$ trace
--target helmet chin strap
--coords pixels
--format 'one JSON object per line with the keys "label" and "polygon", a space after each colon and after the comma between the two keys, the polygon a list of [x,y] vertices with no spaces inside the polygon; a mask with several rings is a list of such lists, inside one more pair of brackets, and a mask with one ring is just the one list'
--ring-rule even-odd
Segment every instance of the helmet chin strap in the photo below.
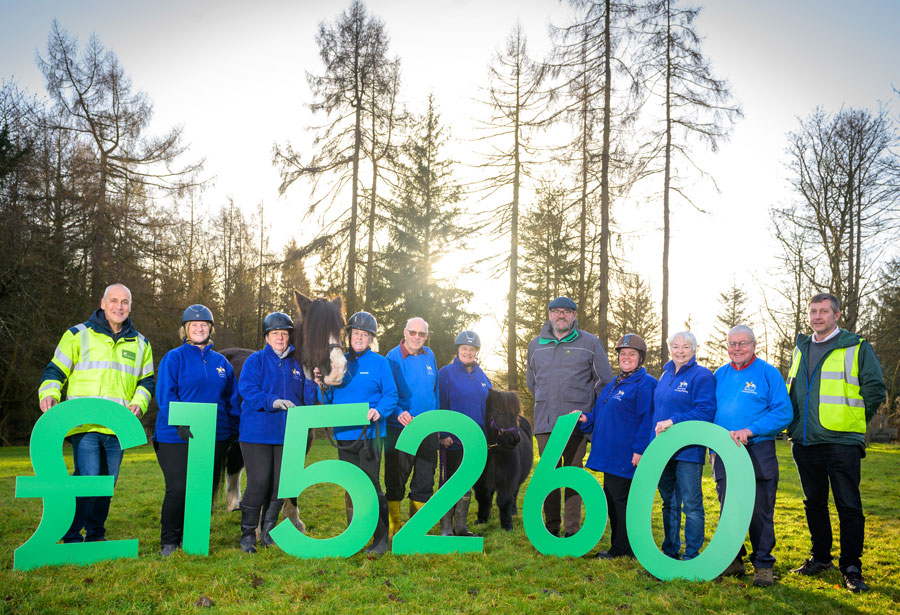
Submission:
{"label": "helmet chin strap", "polygon": [[203,346],[207,345],[210,341],[210,336],[208,336],[201,342],[195,342],[189,338],[187,336],[183,341],[191,345],[199,346]]}

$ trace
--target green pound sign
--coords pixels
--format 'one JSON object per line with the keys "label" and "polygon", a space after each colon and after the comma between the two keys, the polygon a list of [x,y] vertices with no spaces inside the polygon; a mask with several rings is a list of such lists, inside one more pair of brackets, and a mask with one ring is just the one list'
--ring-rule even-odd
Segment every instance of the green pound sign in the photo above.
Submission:
{"label": "green pound sign", "polygon": [[51,408],[39,418],[33,429],[30,444],[30,455],[35,476],[17,476],[15,497],[35,497],[43,499],[43,515],[36,531],[14,554],[14,569],[29,570],[40,566],[71,563],[86,564],[101,560],[138,556],[138,543],[137,539],[71,544],[56,544],[70,527],[75,515],[76,497],[113,496],[114,478],[110,476],[69,476],[62,452],[62,441],[72,428],[84,424],[100,424],[114,431],[123,450],[146,443],[146,436],[140,422],[129,409],[112,401],[92,398],[81,398],[63,402]]}
{"label": "green pound sign", "polygon": [[426,534],[453,505],[457,503],[481,475],[487,461],[487,446],[482,429],[476,422],[461,413],[444,410],[432,410],[416,416],[402,431],[396,445],[399,450],[415,455],[419,445],[426,436],[434,432],[441,431],[455,434],[462,444],[464,453],[461,464],[454,474],[396,534],[393,539],[392,552],[396,554],[427,553],[456,553],[483,552],[483,537],[436,536]]}
{"label": "green pound sign", "polygon": [[314,539],[301,533],[290,523],[284,520],[269,532],[270,537],[286,552],[298,558],[348,557],[361,549],[373,534],[378,521],[379,509],[375,488],[363,470],[347,462],[338,460],[325,460],[304,468],[309,431],[314,428],[341,426],[367,425],[368,405],[363,403],[317,406],[298,406],[288,409],[278,498],[296,497],[313,484],[332,483],[342,488],[350,495],[354,512],[351,523],[343,533],[329,539]]}
{"label": "green pound sign", "polygon": [[[688,421],[672,426],[653,440],[641,458],[636,470],[628,498],[626,516],[628,537],[636,557],[646,570],[661,580],[683,579],[704,581],[714,579],[731,563],[738,552],[747,532],[755,501],[755,481],[752,463],[745,447],[738,447],[725,429],[712,423],[700,421]],[[711,447],[721,458],[726,468],[728,483],[724,504],[716,531],[710,543],[696,558],[686,561],[675,560],[663,554],[654,541],[651,525],[654,498],[662,472],[669,460],[679,449],[691,445],[699,445]]]}
{"label": "green pound sign", "polygon": [[188,442],[188,454],[186,480],[186,494],[183,525],[183,550],[187,553],[202,555],[209,555],[210,523],[210,509],[213,487],[212,482],[215,447],[215,440],[217,413],[217,405],[212,403],[172,402],[170,406],[169,425],[188,425],[193,436]]}
{"label": "green pound sign", "polygon": [[[596,545],[605,530],[607,514],[607,502],[601,486],[589,472],[577,467],[556,467],[566,445],[578,421],[580,413],[571,413],[558,418],[526,492],[523,504],[523,523],[528,539],[540,553],[548,555],[581,557]],[[553,536],[546,528],[542,519],[543,502],[552,491],[564,487],[572,488],[581,495],[585,508],[585,521],[580,530],[573,536],[567,538]]]}

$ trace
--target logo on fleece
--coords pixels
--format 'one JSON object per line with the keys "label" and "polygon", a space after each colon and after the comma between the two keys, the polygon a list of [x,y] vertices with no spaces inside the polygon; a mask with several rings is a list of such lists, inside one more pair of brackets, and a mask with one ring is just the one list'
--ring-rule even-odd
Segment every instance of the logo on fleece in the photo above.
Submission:
{"label": "logo on fleece", "polygon": [[681,381],[674,391],[684,393],[688,393],[688,382],[686,381]]}
{"label": "logo on fleece", "polygon": [[296,368],[292,368],[292,375],[294,379],[302,379],[301,373]]}
{"label": "logo on fleece", "polygon": [[624,390],[621,389],[617,391],[613,397],[615,400],[620,401],[624,396]]}
{"label": "logo on fleece", "polygon": [[222,366],[217,366],[216,370],[218,374],[221,378],[225,378],[226,374],[226,369]]}
{"label": "logo on fleece", "polygon": [[751,381],[746,381],[745,386],[741,392],[756,395],[757,393],[756,389],[757,389],[756,385]]}

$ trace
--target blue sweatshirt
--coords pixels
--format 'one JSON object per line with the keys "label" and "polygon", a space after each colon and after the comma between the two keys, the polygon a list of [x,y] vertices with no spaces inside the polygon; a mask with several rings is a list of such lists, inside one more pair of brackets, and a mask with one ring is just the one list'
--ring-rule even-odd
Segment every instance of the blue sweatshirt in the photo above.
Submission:
{"label": "blue sweatshirt", "polygon": [[[377,434],[380,438],[385,436],[386,419],[396,413],[398,401],[397,387],[388,361],[381,355],[367,348],[362,354],[346,353],[347,361],[347,371],[341,385],[329,388],[322,396],[324,402],[330,404],[365,403],[370,408],[375,408],[381,416],[378,422]],[[366,438],[375,437],[375,431],[368,426],[357,426],[333,427],[334,438],[338,440],[355,440],[359,438],[363,427],[367,429]]]}
{"label": "blue sweatshirt", "polygon": [[653,433],[653,400],[657,381],[642,367],[617,385],[615,379],[606,385],[599,395],[591,412],[585,414],[586,422],[578,424],[582,432],[593,434],[590,452],[586,465],[590,470],[601,471],[624,478],[633,479],[635,468],[632,464],[633,454],[642,455],[649,444]]}
{"label": "blue sweatshirt", "polygon": [[[491,382],[477,363],[469,373],[459,358],[455,357],[452,363],[440,369],[439,374],[439,394],[440,408],[462,413],[472,419],[485,431],[485,408],[488,392],[492,387]],[[448,448],[455,449],[462,448],[460,441],[455,435],[441,432],[440,436],[442,439],[448,436],[452,437],[454,443]]]}
{"label": "blue sweatshirt", "polygon": [[731,431],[749,428],[754,435],[749,440],[750,444],[766,440],[773,440],[776,434],[786,428],[791,421],[793,414],[791,403],[782,376],[776,368],[761,359],[754,357],[748,365],[739,370],[730,363],[721,367],[715,372],[716,386],[716,406],[715,423]]}
{"label": "blue sweatshirt", "polygon": [[238,433],[240,414],[238,393],[234,370],[224,356],[214,351],[211,343],[203,348],[186,343],[165,354],[159,365],[157,373],[156,393],[158,412],[153,440],[164,443],[182,443],[175,425],[169,425],[169,407],[171,402],[213,403],[217,405],[216,441],[225,440]]}
{"label": "blue sweatshirt", "polygon": [[[671,419],[674,424],[692,420],[712,422],[715,416],[716,407],[715,378],[708,369],[696,363],[696,358],[692,357],[688,363],[675,374],[675,365],[673,361],[666,363],[654,394],[654,408],[653,425],[661,421]],[[673,456],[674,460],[705,463],[705,446],[689,446],[681,449]]]}
{"label": "blue sweatshirt", "polygon": [[401,412],[408,411],[414,417],[426,411],[436,409],[439,401],[438,388],[438,371],[434,354],[430,348],[424,347],[418,355],[408,354],[404,357],[403,349],[399,345],[387,353],[386,358],[390,365],[398,391],[399,401],[397,412],[388,417],[387,424],[398,429],[403,427],[396,418]]}
{"label": "blue sweatshirt", "polygon": [[289,400],[298,406],[311,405],[315,403],[318,388],[314,382],[306,378],[301,367],[292,357],[293,347],[289,347],[288,353],[285,358],[279,357],[267,343],[264,348],[250,355],[244,364],[238,386],[242,400],[239,438],[240,442],[280,445],[284,443],[286,419],[286,411],[275,409],[273,405],[276,400],[281,399]]}

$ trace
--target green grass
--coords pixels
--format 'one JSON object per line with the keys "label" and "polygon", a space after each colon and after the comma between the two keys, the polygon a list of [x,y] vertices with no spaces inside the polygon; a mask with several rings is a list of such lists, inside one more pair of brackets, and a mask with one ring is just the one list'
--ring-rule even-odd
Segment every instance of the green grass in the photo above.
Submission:
{"label": "green grass", "polygon": [[[811,579],[788,573],[807,556],[809,545],[799,484],[787,443],[777,443],[782,475],[776,512],[776,586],[766,589],[753,588],[750,577],[709,582],[658,582],[633,561],[599,561],[592,558],[558,558],[539,555],[528,542],[518,516],[512,533],[500,530],[495,512],[487,526],[476,526],[484,535],[484,554],[368,557],[361,553],[346,559],[299,560],[273,548],[251,557],[238,550],[239,513],[225,514],[221,501],[213,516],[209,557],[190,556],[180,552],[164,561],[158,556],[159,514],[164,482],[151,447],[127,450],[107,526],[110,539],[137,538],[140,542],[139,558],[80,566],[45,567],[27,572],[13,571],[13,551],[33,533],[41,514],[41,500],[14,498],[14,477],[33,474],[26,448],[0,448],[0,613],[193,613],[203,609],[195,604],[202,595],[212,599],[216,613],[352,612],[381,613],[524,613],[867,613],[900,613],[900,448],[875,444],[863,461],[862,495],[867,517],[864,574],[873,591],[855,596],[842,588],[840,575],[836,570]],[[337,535],[344,525],[343,493],[333,485],[319,485],[305,492],[301,501],[301,515],[314,538]],[[718,508],[708,466],[703,474],[708,540],[714,531]],[[311,461],[337,457],[327,442],[317,440],[310,454]],[[660,539],[658,496],[653,530]],[[832,506],[832,521],[837,534],[837,519]],[[608,534],[598,546],[608,545]]]}

